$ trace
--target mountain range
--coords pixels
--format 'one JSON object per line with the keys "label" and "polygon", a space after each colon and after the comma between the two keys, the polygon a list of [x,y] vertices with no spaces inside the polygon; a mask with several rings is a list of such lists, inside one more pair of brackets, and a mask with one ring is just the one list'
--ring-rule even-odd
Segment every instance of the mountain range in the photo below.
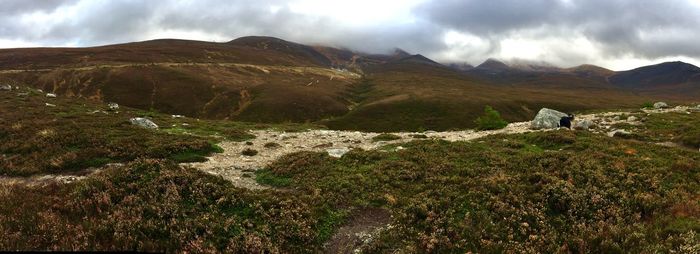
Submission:
{"label": "mountain range", "polygon": [[473,121],[487,105],[493,106],[509,121],[529,120],[543,106],[566,111],[627,107],[637,107],[646,102],[666,100],[672,103],[691,103],[700,98],[700,68],[687,63],[671,62],[618,72],[591,65],[583,65],[572,68],[559,68],[545,63],[513,62],[508,63],[490,59],[475,67],[465,64],[441,64],[424,56],[397,49],[390,54],[368,54],[341,48],[305,45],[270,37],[250,36],[222,43],[167,39],[85,48],[29,48],[0,50],[0,83],[31,86],[63,96],[71,96],[116,103],[135,108],[202,118],[225,119],[258,122],[316,122],[332,128],[377,131],[419,130],[424,129],[441,130],[473,127]]}

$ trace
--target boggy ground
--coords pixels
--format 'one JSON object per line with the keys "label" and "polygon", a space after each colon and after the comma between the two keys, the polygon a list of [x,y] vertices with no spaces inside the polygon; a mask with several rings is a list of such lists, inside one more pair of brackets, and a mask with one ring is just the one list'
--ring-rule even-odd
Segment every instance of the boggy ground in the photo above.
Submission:
{"label": "boggy ground", "polygon": [[[227,252],[309,253],[338,250],[374,253],[412,253],[416,252],[451,253],[569,253],[694,253],[700,250],[700,166],[700,155],[688,134],[697,131],[700,120],[695,113],[646,113],[641,111],[621,114],[634,114],[639,119],[629,122],[624,116],[602,115],[597,132],[562,130],[514,134],[498,133],[466,141],[449,141],[431,138],[414,140],[388,135],[365,137],[379,148],[372,150],[353,149],[339,158],[330,157],[323,149],[286,154],[251,175],[270,188],[253,190],[238,187],[226,179],[176,164],[177,149],[165,149],[165,154],[145,154],[131,160],[115,157],[111,159],[118,162],[76,181],[35,184],[0,184],[0,250],[127,250],[206,253]],[[252,138],[240,130],[255,129],[255,125],[223,123],[174,118],[154,113],[150,116],[164,128],[152,131],[94,123],[95,117],[82,108],[69,118],[89,133],[124,128],[122,134],[155,140],[138,144],[145,149],[176,144],[171,138],[217,142]],[[30,115],[8,114],[12,106],[3,106],[2,118],[25,121],[38,128],[37,132],[18,132],[26,137],[41,136],[40,130],[52,126],[53,121],[34,121],[29,119],[53,119],[74,102],[58,99],[56,108],[44,106],[43,95],[27,101],[15,101]],[[637,135],[608,137],[607,132],[626,124],[638,128]],[[63,155],[66,151],[57,148],[21,151],[39,152],[46,158]],[[29,171],[33,177],[48,173],[83,172],[77,169],[44,170]],[[99,148],[113,141],[114,136],[94,136]],[[105,114],[99,123],[131,115]],[[224,125],[236,130],[230,138],[223,137]],[[663,147],[656,142],[680,142],[680,147]],[[68,137],[85,134],[67,129],[62,134]],[[273,126],[278,129],[306,129],[300,126]],[[10,154],[8,145],[2,151],[4,163]],[[15,139],[4,131],[3,141]],[[25,143],[34,144],[37,139],[27,138]],[[267,144],[253,139],[253,146]],[[131,112],[140,116],[149,112]]]}

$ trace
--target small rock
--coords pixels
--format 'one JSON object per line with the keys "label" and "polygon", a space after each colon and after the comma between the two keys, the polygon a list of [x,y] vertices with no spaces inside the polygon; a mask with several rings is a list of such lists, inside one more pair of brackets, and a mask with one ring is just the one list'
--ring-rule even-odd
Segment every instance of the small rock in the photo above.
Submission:
{"label": "small rock", "polygon": [[113,103],[108,103],[108,108],[111,110],[117,110],[119,109],[119,105],[116,103],[111,102]]}
{"label": "small rock", "polygon": [[48,107],[56,107],[56,105],[48,103],[46,103],[44,104]]}
{"label": "small rock", "polygon": [[146,118],[137,117],[135,118],[131,118],[130,121],[133,124],[144,128],[151,129],[156,129],[159,127],[155,123],[150,120]]}
{"label": "small rock", "polygon": [[622,138],[628,137],[633,134],[631,132],[624,130],[616,130],[609,132],[606,134],[610,137],[624,137]]}
{"label": "small rock", "polygon": [[12,89],[12,86],[10,85],[0,85],[0,90],[9,91],[13,90]]}
{"label": "small rock", "polygon": [[47,93],[46,96],[48,98],[56,98],[57,96],[56,94],[52,93]]}
{"label": "small rock", "polygon": [[634,116],[629,116],[627,119],[628,122],[633,122],[638,120],[638,118]]}
{"label": "small rock", "polygon": [[172,115],[172,118],[184,118],[184,116],[182,115]]}
{"label": "small rock", "polygon": [[340,158],[345,154],[350,151],[350,149],[346,147],[341,147],[343,148],[331,148],[326,150],[329,156],[336,158]]}
{"label": "small rock", "polygon": [[656,109],[660,109],[667,108],[670,106],[667,103],[663,102],[658,102],[654,103],[654,105],[655,110]]}
{"label": "small rock", "polygon": [[588,130],[594,126],[595,124],[590,120],[578,120],[580,121],[576,121],[574,125],[574,129],[579,130]]}
{"label": "small rock", "polygon": [[17,96],[20,97],[25,97],[29,95],[29,93],[27,92],[23,92],[25,93],[18,93]]}

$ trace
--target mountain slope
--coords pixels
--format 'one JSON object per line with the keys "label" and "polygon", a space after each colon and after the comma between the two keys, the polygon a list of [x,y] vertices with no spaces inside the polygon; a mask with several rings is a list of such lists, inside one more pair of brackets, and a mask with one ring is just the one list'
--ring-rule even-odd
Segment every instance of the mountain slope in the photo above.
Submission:
{"label": "mountain slope", "polygon": [[698,81],[700,76],[700,68],[696,66],[682,62],[667,62],[665,63],[637,68],[632,70],[619,72],[610,77],[610,82],[615,85],[620,87],[633,89],[658,88],[665,86],[670,86]]}

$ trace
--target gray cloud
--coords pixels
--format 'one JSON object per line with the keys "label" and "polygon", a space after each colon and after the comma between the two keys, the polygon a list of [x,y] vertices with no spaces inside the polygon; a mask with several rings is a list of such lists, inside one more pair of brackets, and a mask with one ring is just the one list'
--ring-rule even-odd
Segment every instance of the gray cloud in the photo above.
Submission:
{"label": "gray cloud", "polygon": [[[469,0],[444,0],[428,2],[415,9],[417,14],[444,27],[497,40],[501,40],[530,30],[546,27],[550,34],[566,38],[581,33],[587,38],[598,43],[607,54],[617,56],[628,54],[651,58],[679,55],[700,57],[700,7],[691,0],[591,0],[580,1],[570,0],[491,0],[487,1]],[[670,40],[664,36],[671,32],[685,33]]]}
{"label": "gray cloud", "polygon": [[[86,46],[151,39],[151,35],[164,31],[196,32],[210,37],[186,39],[233,38],[248,35],[268,35],[305,43],[324,44],[372,52],[385,52],[397,46],[413,52],[437,57],[455,53],[474,63],[502,50],[502,42],[512,38],[524,38],[563,41],[549,47],[542,57],[564,64],[575,64],[607,58],[631,56],[649,59],[677,56],[700,58],[700,4],[691,0],[491,0],[428,0],[413,9],[415,21],[407,23],[388,23],[357,27],[337,24],[333,18],[307,15],[294,12],[285,6],[288,1],[276,0],[247,1],[243,0],[66,0],[5,0],[0,11],[0,40],[25,41],[47,46],[77,45]],[[444,42],[444,35],[451,31],[476,36],[488,44],[477,49],[455,47]],[[565,42],[575,37],[584,37],[595,45],[597,53],[573,49]],[[30,20],[33,14],[46,18],[40,27]],[[272,4],[279,7],[275,12],[271,10]]]}

